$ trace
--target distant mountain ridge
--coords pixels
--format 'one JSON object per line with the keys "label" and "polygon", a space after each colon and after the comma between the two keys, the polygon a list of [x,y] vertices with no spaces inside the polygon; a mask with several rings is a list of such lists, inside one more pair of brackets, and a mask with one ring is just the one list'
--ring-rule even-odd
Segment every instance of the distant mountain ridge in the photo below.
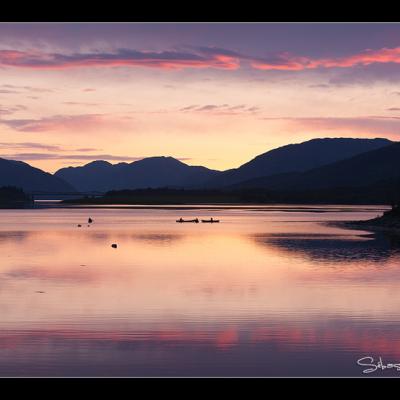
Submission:
{"label": "distant mountain ridge", "polygon": [[0,158],[0,187],[5,186],[12,186],[20,188],[27,192],[37,191],[54,192],[76,192],[75,188],[71,185],[63,180],[59,177],[52,175],[21,161],[10,160],[2,158]]}
{"label": "distant mountain ridge", "polygon": [[172,157],[151,157],[130,163],[124,163],[112,164],[102,160],[95,161],[80,167],[75,167],[61,168],[54,175],[68,182],[79,190],[86,191],[102,191],[145,188],[174,187],[187,187],[193,185],[200,185],[221,173],[219,171],[213,170],[200,166],[190,166]]}
{"label": "distant mountain ridge", "polygon": [[224,171],[218,171],[199,166],[190,166],[172,157],[151,157],[130,163],[122,163],[114,164],[101,160],[94,161],[79,167],[69,167],[58,170],[55,175],[69,183],[80,191],[103,191],[129,189],[170,187],[187,188],[222,188],[251,179],[291,172],[300,172],[348,158],[361,153],[387,146],[392,142],[387,139],[378,138],[372,139],[325,138],[323,139],[313,139],[302,143],[283,146],[269,151],[258,156],[236,169]]}
{"label": "distant mountain ridge", "polygon": [[353,157],[303,172],[294,172],[263,177],[249,180],[230,186],[231,189],[266,189],[276,191],[313,191],[338,188],[355,191],[359,188],[368,187],[390,187],[395,191],[398,184],[400,190],[400,143],[395,142],[387,146],[360,154]]}
{"label": "distant mountain ridge", "polygon": [[343,193],[343,198],[347,197],[346,190],[351,191],[363,187],[363,193],[368,193],[369,188],[394,188],[396,179],[400,179],[400,143],[381,138],[369,139],[326,138],[310,140],[302,143],[284,146],[271,150],[256,157],[238,168],[225,171],[212,170],[202,166],[191,166],[172,157],[151,157],[130,163],[125,162],[113,164],[103,160],[94,161],[82,166],[62,168],[52,175],[21,161],[0,159],[0,186],[16,186],[28,192],[36,191],[51,192],[105,192],[113,190],[155,189],[159,188],[209,190],[250,190],[256,194],[258,188],[262,191],[269,190],[288,193],[313,192],[317,198],[317,193],[324,191],[324,196],[328,198],[334,188]]}
{"label": "distant mountain ridge", "polygon": [[216,177],[207,182],[206,186],[214,188],[229,186],[244,181],[257,178],[292,172],[301,172],[346,159],[359,154],[386,146],[392,143],[390,140],[381,138],[369,139],[339,138],[324,138],[322,139],[314,139],[297,144],[291,144],[271,150],[256,157],[238,168],[225,171]]}

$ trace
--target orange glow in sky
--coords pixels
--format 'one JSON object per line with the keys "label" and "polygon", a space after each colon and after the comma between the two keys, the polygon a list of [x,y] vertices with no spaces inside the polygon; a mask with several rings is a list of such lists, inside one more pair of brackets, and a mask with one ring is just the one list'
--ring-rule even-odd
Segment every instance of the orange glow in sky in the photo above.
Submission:
{"label": "orange glow in sky", "polygon": [[[123,161],[130,162],[149,156],[173,156],[190,165],[201,165],[222,170],[237,167],[258,155],[276,147],[320,137],[385,137],[396,141],[399,129],[400,96],[393,83],[399,78],[399,43],[394,43],[392,31],[400,28],[392,25],[311,26],[276,24],[246,24],[184,25],[102,24],[0,24],[0,157],[21,160],[50,172],[69,165],[81,165],[97,159],[102,159],[115,163]],[[369,43],[364,32],[375,31],[375,38]],[[352,34],[353,42],[348,44],[344,36],[346,32]]]}

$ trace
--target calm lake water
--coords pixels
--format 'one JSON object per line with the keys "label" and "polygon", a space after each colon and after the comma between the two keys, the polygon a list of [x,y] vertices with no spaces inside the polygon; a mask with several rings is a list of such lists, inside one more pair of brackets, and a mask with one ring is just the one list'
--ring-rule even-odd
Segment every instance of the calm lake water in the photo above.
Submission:
{"label": "calm lake water", "polygon": [[[362,231],[353,231],[327,225],[326,221],[367,219],[382,213],[383,206],[286,206],[215,208],[204,206],[200,209],[144,209],[120,208],[0,210],[0,376],[400,376],[400,371],[381,369],[367,375],[356,360],[369,356],[387,363],[400,362],[400,242],[393,237]],[[222,221],[218,224],[176,224],[175,219],[214,216]],[[95,221],[89,228],[86,223],[89,215]]]}

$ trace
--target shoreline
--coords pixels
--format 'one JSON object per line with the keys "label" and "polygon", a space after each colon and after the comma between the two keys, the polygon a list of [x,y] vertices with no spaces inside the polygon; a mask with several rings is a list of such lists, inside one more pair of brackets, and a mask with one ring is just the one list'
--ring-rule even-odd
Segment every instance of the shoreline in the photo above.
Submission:
{"label": "shoreline", "polygon": [[39,204],[34,208],[51,208],[74,209],[133,209],[166,210],[194,210],[198,209],[233,210],[252,210],[259,211],[280,209],[287,212],[310,212],[321,213],[333,211],[351,212],[363,208],[367,211],[372,211],[382,212],[386,210],[386,205],[346,204],[317,204],[299,203],[295,204],[279,203],[225,203],[218,203],[176,204],[124,204],[84,204],[86,203],[77,204],[59,203],[47,204],[43,203]]}
{"label": "shoreline", "polygon": [[328,225],[335,226],[342,228],[349,229],[369,231],[375,233],[386,233],[394,235],[400,235],[400,226],[390,226],[379,224],[374,223],[373,220],[362,220],[360,221],[332,221],[327,223]]}

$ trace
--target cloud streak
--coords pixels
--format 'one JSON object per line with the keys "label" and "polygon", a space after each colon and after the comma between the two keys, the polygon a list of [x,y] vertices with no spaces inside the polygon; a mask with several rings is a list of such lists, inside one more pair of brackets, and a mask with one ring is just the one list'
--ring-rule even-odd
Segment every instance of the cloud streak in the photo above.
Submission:
{"label": "cloud streak", "polygon": [[[24,161],[47,160],[67,160],[86,161],[103,160],[110,161],[131,162],[141,160],[145,158],[144,156],[122,156],[107,154],[69,154],[47,153],[40,153],[20,152],[22,153],[5,154],[1,154],[0,157],[1,158],[11,159]],[[186,157],[176,158],[181,161],[187,161],[191,159]]]}
{"label": "cloud streak", "polygon": [[26,110],[26,107],[22,105],[8,106],[4,106],[0,105],[0,116],[5,115],[10,115],[16,113],[14,112],[22,111]]}
{"label": "cloud streak", "polygon": [[24,161],[28,160],[103,160],[126,161],[135,161],[145,158],[143,157],[119,156],[107,154],[68,154],[46,153],[26,153],[22,152],[20,153],[6,154],[0,155],[0,157]]}
{"label": "cloud streak", "polygon": [[113,52],[103,52],[81,53],[66,54],[56,53],[46,53],[39,51],[0,50],[0,65],[4,67],[12,67],[36,69],[60,69],[86,67],[145,67],[167,69],[200,68],[233,69],[239,68],[239,55],[231,51],[202,48],[192,52],[186,51],[163,51],[159,52],[128,49],[119,49]]}
{"label": "cloud streak", "polygon": [[[20,50],[0,50],[0,66],[36,69],[61,69],[91,67],[143,67],[165,69],[210,68],[228,70],[236,70],[240,68],[242,62],[248,64],[253,68],[259,70],[302,71],[301,70],[324,68],[350,68],[356,66],[367,66],[373,64],[400,64],[400,47],[374,49],[369,49],[345,56],[339,57],[310,57],[283,52],[261,57],[248,55],[227,49],[215,47],[198,46],[182,50],[151,51],[122,48],[107,52],[98,51],[66,54],[58,53],[48,53],[37,50],[28,51]],[[47,89],[21,87],[33,91],[50,91]],[[4,90],[13,90],[12,85],[3,85]],[[86,88],[82,91],[92,91],[92,88]]]}
{"label": "cloud streak", "polygon": [[370,50],[370,49],[348,56],[333,58],[315,58],[293,55],[286,52],[272,56],[268,58],[264,59],[255,60],[251,62],[253,68],[261,70],[281,70],[298,71],[307,69],[326,68],[348,68],[356,66],[364,66],[377,63],[382,64],[391,63],[400,64],[400,47],[394,48],[384,48],[376,50]]}
{"label": "cloud streak", "polygon": [[56,151],[63,152],[68,151],[85,152],[100,151],[96,148],[84,148],[66,149],[58,145],[54,145],[44,144],[36,142],[0,142],[0,148],[5,149],[31,149],[29,150],[36,149],[50,151]]}
{"label": "cloud streak", "polygon": [[190,112],[202,113],[205,112],[220,115],[230,115],[249,114],[253,114],[259,112],[260,108],[256,106],[249,106],[245,104],[236,105],[224,104],[208,104],[204,105],[190,105],[184,107],[178,110],[185,113]]}
{"label": "cloud streak", "polygon": [[[2,84],[4,85],[0,85],[0,93],[11,93],[16,94],[20,93],[21,90],[24,91],[36,93],[49,93],[54,91],[54,90],[47,88],[28,86],[22,86],[7,84]],[[1,55],[1,50],[0,53]]]}
{"label": "cloud streak", "polygon": [[[81,115],[58,115],[40,118],[38,119],[1,119],[0,123],[9,127],[17,131],[26,132],[41,132],[65,130],[77,130],[97,128],[102,126],[106,127],[107,125],[104,114],[83,114]],[[117,120],[113,123],[116,124]]]}
{"label": "cloud streak", "polygon": [[355,132],[362,133],[399,135],[400,129],[400,117],[377,116],[372,115],[370,116],[348,117],[266,117],[261,119],[269,121],[280,121],[287,122],[294,130],[303,129],[317,131],[327,131],[331,130],[336,131],[347,131],[350,133]]}
{"label": "cloud streak", "polygon": [[102,105],[99,103],[81,102],[80,102],[67,101],[63,102],[64,105],[79,106],[90,106],[90,107],[94,106],[98,106]]}

